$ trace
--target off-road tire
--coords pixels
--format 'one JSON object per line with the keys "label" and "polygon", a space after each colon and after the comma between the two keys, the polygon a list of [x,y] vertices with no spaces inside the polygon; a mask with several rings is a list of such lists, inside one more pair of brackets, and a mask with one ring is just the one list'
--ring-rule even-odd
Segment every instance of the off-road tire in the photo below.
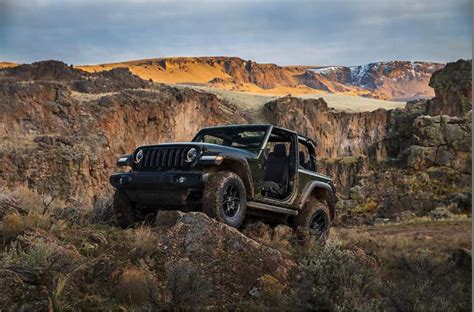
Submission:
{"label": "off-road tire", "polygon": [[[212,218],[214,218],[231,226],[237,228],[241,225],[244,220],[246,212],[246,189],[240,177],[232,172],[225,171],[219,172],[210,175],[203,191],[202,206],[202,211]],[[234,217],[229,217],[224,210],[223,198],[227,191],[232,185],[238,192],[239,198],[238,202],[239,206]]]}
{"label": "off-road tire", "polygon": [[[317,200],[316,199],[312,199],[307,202],[303,208],[295,218],[294,223],[295,229],[299,229],[308,230],[311,234],[316,235],[315,239],[318,244],[324,245],[329,235],[331,223],[330,212],[328,204],[326,202]],[[325,224],[324,228],[320,231],[314,233],[312,227],[314,220],[317,216],[319,218],[323,217]]]}
{"label": "off-road tire", "polygon": [[132,226],[138,221],[136,217],[135,208],[133,204],[129,199],[125,192],[121,190],[116,190],[114,195],[113,204],[114,217],[116,225],[125,228]]}

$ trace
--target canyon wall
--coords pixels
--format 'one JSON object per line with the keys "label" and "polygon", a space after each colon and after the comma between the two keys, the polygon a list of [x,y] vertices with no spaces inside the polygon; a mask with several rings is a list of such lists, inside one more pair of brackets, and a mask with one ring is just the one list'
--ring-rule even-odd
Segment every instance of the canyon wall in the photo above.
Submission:
{"label": "canyon wall", "polygon": [[[108,73],[91,74],[70,68],[59,62],[44,62],[4,71],[0,79],[0,183],[5,186],[25,185],[44,193],[55,193],[66,199],[90,203],[97,195],[110,193],[108,177],[116,168],[115,163],[118,156],[131,151],[138,145],[169,141],[189,141],[199,128],[211,125],[246,122],[233,105],[218,99],[215,95],[188,89],[178,89],[162,85],[152,85],[132,75],[126,70],[115,70]],[[85,89],[90,92],[79,92]]]}
{"label": "canyon wall", "polygon": [[451,210],[467,209],[470,196],[471,180],[471,122],[472,84],[470,78],[471,61],[460,61],[448,64],[446,68],[434,74],[430,84],[435,87],[436,97],[431,100],[420,100],[407,103],[404,109],[388,110],[380,109],[372,112],[354,113],[339,112],[328,108],[323,99],[311,100],[288,97],[280,98],[266,104],[264,111],[266,118],[273,123],[302,133],[315,139],[319,158],[318,170],[333,177],[337,185],[341,200],[339,204],[340,210],[344,216],[378,215],[382,217],[392,217],[406,211],[411,211],[422,215],[438,207],[450,206]]}
{"label": "canyon wall", "polygon": [[[70,67],[61,62],[49,61],[0,70],[0,185],[10,187],[25,185],[42,193],[53,193],[72,202],[91,204],[98,197],[112,194],[107,177],[117,169],[115,163],[117,157],[132,150],[139,145],[159,142],[190,140],[197,130],[205,126],[248,122],[236,107],[212,94],[185,88],[176,88],[143,80],[124,69],[119,68],[97,73],[90,73]],[[269,123],[295,130],[317,141],[318,170],[333,176],[341,199],[338,209],[345,222],[354,222],[363,216],[393,217],[407,211],[424,214],[440,206],[456,203],[454,210],[462,208],[470,191],[471,160],[470,79],[466,73],[470,68],[470,61],[459,61],[434,74],[431,83],[437,92],[434,99],[409,102],[404,109],[388,110],[380,109],[371,112],[349,113],[330,109],[322,99],[303,99],[286,96],[265,104],[263,113]],[[266,78],[266,73],[253,75],[254,82]],[[235,71],[229,64],[228,72]]]}

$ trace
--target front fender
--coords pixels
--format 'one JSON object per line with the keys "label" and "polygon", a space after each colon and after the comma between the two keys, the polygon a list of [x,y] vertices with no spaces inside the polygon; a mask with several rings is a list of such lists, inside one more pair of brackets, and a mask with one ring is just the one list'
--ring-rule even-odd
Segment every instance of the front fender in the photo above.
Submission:
{"label": "front fender", "polygon": [[312,194],[315,198],[325,200],[328,202],[331,215],[331,219],[334,219],[336,214],[335,209],[335,205],[337,201],[337,198],[333,188],[330,184],[320,181],[312,181],[306,186],[302,194],[301,201],[298,208],[302,209]]}
{"label": "front fender", "polygon": [[219,167],[219,171],[231,171],[237,174],[242,180],[244,184],[247,191],[247,199],[253,199],[254,195],[253,179],[248,161],[245,159],[232,156],[224,156],[224,159]]}

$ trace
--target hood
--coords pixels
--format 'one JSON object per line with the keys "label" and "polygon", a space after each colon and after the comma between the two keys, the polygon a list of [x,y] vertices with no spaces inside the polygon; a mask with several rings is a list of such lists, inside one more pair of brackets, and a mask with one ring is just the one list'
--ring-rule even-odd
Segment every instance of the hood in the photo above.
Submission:
{"label": "hood", "polygon": [[194,142],[172,142],[170,143],[165,143],[153,145],[146,145],[138,147],[135,152],[140,149],[152,148],[167,147],[182,147],[187,146],[196,148],[204,155],[208,154],[212,155],[233,156],[238,156],[248,158],[258,158],[258,152],[254,152],[239,148],[220,145],[210,143]]}

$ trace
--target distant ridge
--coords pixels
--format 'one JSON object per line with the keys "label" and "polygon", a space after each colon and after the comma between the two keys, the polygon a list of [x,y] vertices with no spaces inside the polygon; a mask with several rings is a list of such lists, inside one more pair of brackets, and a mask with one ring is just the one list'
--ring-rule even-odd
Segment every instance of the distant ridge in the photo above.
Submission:
{"label": "distant ridge", "polygon": [[[400,61],[377,62],[358,66],[305,66],[301,65],[284,66],[268,63],[259,63],[237,57],[217,56],[207,56],[203,57],[176,57],[156,58],[92,65],[74,66],[88,72],[98,72],[121,67],[127,68],[133,73],[143,79],[161,83],[193,85],[209,87],[225,90],[246,92],[271,95],[332,93],[367,97],[388,100],[403,101],[424,98],[430,98],[434,96],[434,91],[429,85],[429,80],[432,74],[445,65],[440,63]],[[2,62],[0,68],[16,66],[16,63]]]}

